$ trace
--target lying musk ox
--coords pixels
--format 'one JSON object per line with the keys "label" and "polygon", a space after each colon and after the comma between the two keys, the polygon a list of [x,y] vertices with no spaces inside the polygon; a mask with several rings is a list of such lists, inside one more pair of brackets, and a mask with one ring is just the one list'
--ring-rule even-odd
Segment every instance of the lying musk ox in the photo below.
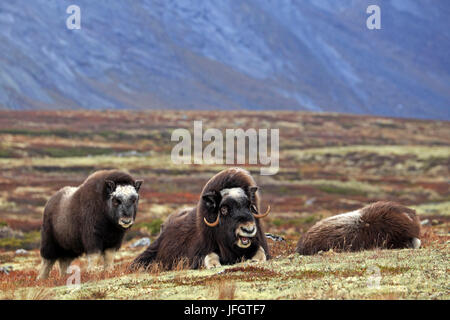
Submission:
{"label": "lying musk ox", "polygon": [[45,206],[41,234],[41,249],[42,265],[39,278],[43,279],[47,278],[54,263],[58,260],[60,268],[60,273],[65,273],[73,259],[85,253],[89,255],[89,263],[91,267],[93,254],[102,254],[105,268],[112,267],[114,252],[120,248],[125,231],[133,225],[137,211],[139,197],[138,192],[143,181],[135,180],[127,173],[115,170],[93,172],[79,187],[64,187],[51,197]]}
{"label": "lying musk ox", "polygon": [[173,269],[181,259],[187,259],[190,267],[194,269],[202,267],[211,268],[226,264],[233,264],[242,260],[251,259],[257,261],[264,261],[269,258],[266,240],[258,219],[267,216],[270,208],[263,214],[259,214],[259,198],[255,182],[247,171],[237,168],[232,168],[220,172],[210,179],[203,189],[196,208],[186,209],[169,216],[162,226],[159,237],[139,256],[135,260],[132,265],[133,268],[146,267],[153,262],[158,262],[166,269]]}
{"label": "lying musk ox", "polygon": [[384,202],[380,201],[367,206],[355,211],[333,216],[320,221],[313,226],[308,231],[299,241],[297,245],[296,252],[305,255],[311,255],[321,251],[326,251],[330,249],[341,251],[356,251],[377,248],[395,249],[396,248],[419,248],[421,243],[419,239],[420,231],[420,222],[413,210],[393,202]]}

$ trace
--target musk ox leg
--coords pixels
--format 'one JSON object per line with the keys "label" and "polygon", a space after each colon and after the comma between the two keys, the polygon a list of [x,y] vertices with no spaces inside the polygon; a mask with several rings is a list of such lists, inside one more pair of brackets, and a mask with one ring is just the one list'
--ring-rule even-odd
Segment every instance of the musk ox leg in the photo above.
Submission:
{"label": "musk ox leg", "polygon": [[98,267],[98,262],[100,258],[100,253],[90,253],[87,255],[88,261],[88,266],[87,268],[88,272],[92,272],[97,271]]}
{"label": "musk ox leg", "polygon": [[221,265],[219,256],[215,253],[211,253],[207,255],[204,260],[204,264],[207,269],[211,269],[216,267],[220,267]]}
{"label": "musk ox leg", "polygon": [[411,248],[416,249],[420,248],[421,244],[421,240],[417,238],[413,238],[411,241]]}
{"label": "musk ox leg", "polygon": [[113,270],[114,258],[116,251],[115,249],[106,249],[102,254],[104,266],[104,270],[107,271]]}
{"label": "musk ox leg", "polygon": [[60,276],[66,275],[67,273],[67,271],[71,264],[73,260],[73,258],[61,258],[59,259],[58,260],[59,268],[60,272]]}
{"label": "musk ox leg", "polygon": [[266,255],[264,249],[260,246],[257,251],[256,253],[251,259],[252,262],[263,262],[267,260]]}
{"label": "musk ox leg", "polygon": [[56,261],[57,260],[52,260],[43,258],[42,261],[40,272],[37,278],[38,280],[47,279],[53,266]]}

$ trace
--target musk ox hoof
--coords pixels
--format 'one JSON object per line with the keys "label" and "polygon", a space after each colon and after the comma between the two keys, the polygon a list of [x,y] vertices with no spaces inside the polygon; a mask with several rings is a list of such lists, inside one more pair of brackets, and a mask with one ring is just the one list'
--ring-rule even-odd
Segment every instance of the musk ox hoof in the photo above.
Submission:
{"label": "musk ox hoof", "polygon": [[46,259],[42,259],[41,267],[37,280],[43,280],[48,279],[50,272],[55,262],[55,260]]}
{"label": "musk ox hoof", "polygon": [[220,260],[219,256],[215,253],[209,253],[205,258],[204,263],[206,268],[209,269],[215,268],[217,267],[221,267]]}
{"label": "musk ox hoof", "polygon": [[36,279],[37,280],[44,280],[48,279],[49,275],[49,271],[48,273],[44,271],[41,270],[38,275]]}
{"label": "musk ox hoof", "polygon": [[96,273],[100,272],[104,270],[104,268],[102,268],[99,266],[88,266],[86,269],[87,272],[90,273]]}
{"label": "musk ox hoof", "polygon": [[267,260],[266,255],[264,249],[260,246],[258,250],[254,256],[252,257],[251,262],[263,262]]}
{"label": "musk ox hoof", "polygon": [[420,248],[421,244],[421,240],[417,238],[413,238],[411,242],[411,248],[416,249]]}
{"label": "musk ox hoof", "polygon": [[49,276],[39,274],[36,279],[37,280],[44,280],[48,279]]}
{"label": "musk ox hoof", "polygon": [[100,266],[101,258],[101,254],[99,253],[91,253],[87,255],[88,262],[87,271],[87,272],[92,273],[101,271],[102,269]]}

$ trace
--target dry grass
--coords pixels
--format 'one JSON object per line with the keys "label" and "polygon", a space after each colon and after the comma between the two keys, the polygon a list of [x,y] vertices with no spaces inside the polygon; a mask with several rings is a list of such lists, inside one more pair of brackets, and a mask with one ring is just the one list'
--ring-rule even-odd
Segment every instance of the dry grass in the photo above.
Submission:
{"label": "dry grass", "polygon": [[[375,250],[356,253],[333,253],[311,256],[300,256],[292,253],[291,249],[295,247],[295,241],[279,242],[269,242],[271,248],[278,256],[264,263],[243,262],[232,266],[225,266],[210,270],[190,270],[186,268],[186,261],[180,260],[175,271],[165,271],[159,263],[151,264],[147,270],[132,271],[128,268],[135,255],[123,248],[114,270],[105,272],[100,269],[92,272],[87,272],[85,259],[78,259],[75,263],[81,267],[81,288],[75,291],[66,289],[67,274],[60,278],[57,269],[53,270],[48,280],[36,280],[39,257],[35,252],[27,258],[11,255],[13,264],[21,260],[23,269],[13,271],[8,275],[0,273],[0,287],[2,299],[178,299],[182,298],[195,299],[344,299],[442,299],[449,298],[448,284],[449,278],[448,259],[450,255],[448,236],[443,238],[441,234],[430,227],[425,229],[423,237],[424,248],[417,250]],[[381,276],[381,288],[376,290],[366,288],[369,267],[377,266]]]}
{"label": "dry grass", "polygon": [[107,298],[108,294],[108,290],[104,288],[101,288],[103,289],[94,290],[80,294],[78,297],[79,300],[101,300]]}
{"label": "dry grass", "polygon": [[[0,266],[13,266],[13,271],[7,275],[0,272],[0,293],[2,298],[17,299],[179,299],[183,298],[202,299],[210,298],[231,299],[417,299],[448,299],[449,226],[450,220],[448,213],[450,189],[448,182],[450,162],[450,123],[444,122],[293,112],[229,112],[225,113],[160,111],[148,112],[27,112],[19,113],[0,111],[0,226],[7,226],[24,234],[24,239],[0,239]],[[272,259],[265,263],[257,264],[242,263],[213,270],[189,270],[186,260],[178,260],[173,271],[167,271],[159,264],[152,264],[146,270],[134,271],[128,267],[141,250],[128,247],[133,238],[148,236],[154,241],[161,223],[170,213],[183,207],[195,205],[204,183],[225,165],[174,165],[170,160],[172,129],[182,127],[192,130],[193,120],[204,119],[205,128],[227,128],[238,118],[242,128],[271,126],[280,129],[280,172],[274,176],[259,176],[259,166],[244,166],[253,173],[262,193],[262,208],[270,204],[274,211],[264,221],[264,231],[285,237],[284,243],[268,240]],[[30,240],[30,248],[36,248],[39,239],[35,236],[41,222],[43,206],[52,193],[66,185],[78,186],[89,173],[102,168],[117,168],[126,170],[146,181],[142,186],[137,224],[127,235],[127,242],[119,252],[114,270],[87,272],[85,258],[77,259],[74,263],[80,266],[82,287],[78,292],[68,290],[65,285],[69,274],[60,277],[55,267],[48,280],[36,281],[40,258],[36,249],[25,256],[17,256],[12,252]],[[310,257],[302,257],[293,254],[298,238],[315,222],[330,215],[353,210],[376,200],[392,200],[416,208],[421,218],[430,220],[431,225],[424,226],[421,239],[424,249],[341,253],[330,252]],[[366,269],[373,265],[378,266],[383,277],[380,290],[370,291],[365,286]],[[137,151],[130,155],[123,155],[123,151]]]}
{"label": "dry grass", "polygon": [[217,298],[217,299],[222,300],[231,300],[235,299],[236,286],[236,282],[221,281],[216,285],[218,293]]}
{"label": "dry grass", "polygon": [[35,288],[27,288],[26,290],[17,288],[5,290],[1,296],[0,294],[0,298],[6,300],[52,300],[55,298],[55,294],[51,289],[43,287],[39,287]]}

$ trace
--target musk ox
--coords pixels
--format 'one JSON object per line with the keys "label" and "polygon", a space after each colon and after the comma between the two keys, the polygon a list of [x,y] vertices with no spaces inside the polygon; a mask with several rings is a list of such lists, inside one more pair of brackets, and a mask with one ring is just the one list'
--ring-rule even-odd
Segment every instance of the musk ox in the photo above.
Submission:
{"label": "musk ox", "polygon": [[111,268],[114,256],[114,252],[120,248],[125,231],[133,225],[137,212],[139,196],[138,192],[143,180],[135,180],[127,173],[115,170],[102,170],[92,174],[78,187],[65,187],[61,189],[50,198],[45,206],[41,234],[41,246],[40,250],[42,262],[39,279],[47,278],[54,263],[58,260],[61,274],[66,272],[72,260],[84,253],[88,254],[89,264],[92,268],[93,258],[100,254],[102,255],[105,269]]}
{"label": "musk ox", "polygon": [[146,267],[153,262],[158,262],[166,269],[173,269],[181,259],[187,260],[191,269],[196,269],[202,267],[211,268],[226,264],[233,264],[248,259],[256,261],[264,261],[269,258],[269,254],[266,240],[258,219],[266,216],[269,212],[270,206],[265,214],[259,214],[259,197],[255,181],[247,171],[237,168],[231,168],[220,172],[211,178],[204,187],[196,207],[179,211],[169,216],[162,226],[159,237],[139,256],[133,261],[132,268]]}
{"label": "musk ox", "polygon": [[420,233],[420,222],[414,210],[403,206],[393,202],[386,202],[380,201],[364,207],[358,210],[333,216],[322,220],[317,223],[312,227],[308,231],[299,241],[297,245],[296,252],[305,255],[311,255],[321,251],[326,251],[330,249],[338,251],[356,251],[377,248],[393,249],[398,248],[419,248],[421,243],[419,239]]}

